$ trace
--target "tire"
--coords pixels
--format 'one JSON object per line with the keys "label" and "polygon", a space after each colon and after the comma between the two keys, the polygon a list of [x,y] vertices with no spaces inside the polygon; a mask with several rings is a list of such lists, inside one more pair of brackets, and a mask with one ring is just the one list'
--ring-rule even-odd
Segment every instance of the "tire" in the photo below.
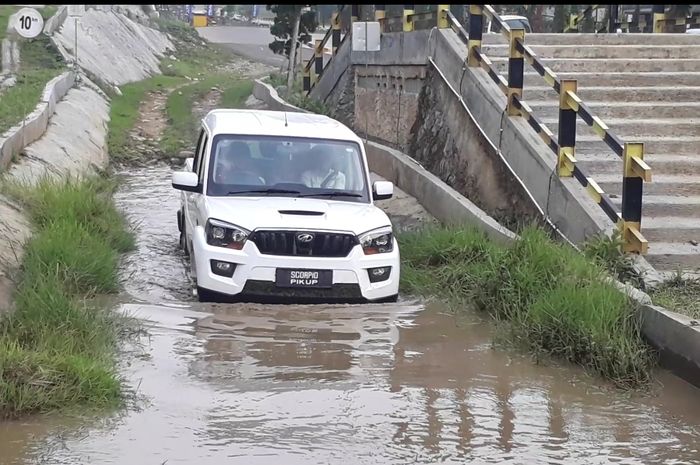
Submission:
{"label": "tire", "polygon": [[216,302],[217,300],[217,294],[213,291],[197,286],[198,301],[201,302]]}
{"label": "tire", "polygon": [[186,229],[184,223],[183,224],[182,229],[180,233],[179,242],[180,247],[183,251],[185,256],[189,258],[190,255],[187,244],[187,238]]}

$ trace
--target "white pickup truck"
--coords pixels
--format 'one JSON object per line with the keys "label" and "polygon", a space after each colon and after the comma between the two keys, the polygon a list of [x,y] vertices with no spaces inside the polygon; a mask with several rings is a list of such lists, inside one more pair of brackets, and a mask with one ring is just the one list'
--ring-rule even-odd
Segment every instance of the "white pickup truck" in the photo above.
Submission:
{"label": "white pickup truck", "polygon": [[364,146],[360,138],[344,125],[326,116],[291,112],[216,109],[202,120],[195,156],[185,162],[185,170],[173,173],[172,186],[181,191],[181,207],[177,214],[181,245],[190,258],[191,271],[200,301],[327,302],[374,302],[397,301],[400,271],[399,251],[389,218],[374,202],[394,195],[391,182],[376,182],[371,186]]}

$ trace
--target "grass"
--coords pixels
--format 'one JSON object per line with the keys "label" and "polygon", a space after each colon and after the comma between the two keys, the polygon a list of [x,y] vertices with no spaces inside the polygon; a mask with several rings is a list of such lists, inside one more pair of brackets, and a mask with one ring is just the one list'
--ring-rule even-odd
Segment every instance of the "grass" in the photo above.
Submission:
{"label": "grass", "polygon": [[46,84],[64,70],[64,65],[58,52],[53,46],[48,37],[42,35],[30,40],[23,40],[20,44],[20,68],[15,85],[4,91],[0,96],[0,135],[22,121],[24,117],[31,113],[38,104]]}
{"label": "grass", "polygon": [[234,56],[230,50],[213,44],[202,45],[203,40],[191,26],[178,20],[157,19],[154,24],[163,31],[171,34],[177,49],[177,59],[167,57],[162,60],[160,66],[162,75],[126,85],[121,88],[122,95],[113,97],[111,110],[108,143],[110,155],[115,159],[128,160],[140,155],[129,150],[129,133],[136,123],[140,105],[148,93],[158,89],[179,88],[168,96],[166,111],[169,124],[160,141],[160,148],[165,156],[172,156],[184,149],[191,149],[195,142],[198,123],[192,111],[197,101],[203,99],[214,86],[222,92],[220,106],[228,108],[237,108],[242,106],[246,98],[252,91],[252,82],[221,70],[233,60]]}
{"label": "grass", "polygon": [[128,146],[129,131],[133,128],[138,118],[140,104],[148,93],[158,89],[170,88],[185,81],[181,78],[159,75],[148,79],[125,85],[121,87],[122,96],[113,96],[111,104],[108,137],[108,149],[111,157],[117,159],[123,158],[127,153],[122,149]]}
{"label": "grass", "polygon": [[654,303],[668,309],[688,316],[691,318],[700,319],[700,280],[696,279],[684,279],[679,275],[651,291],[651,296]]}
{"label": "grass", "polygon": [[455,308],[476,307],[506,325],[510,343],[525,347],[536,355],[547,354],[582,366],[607,378],[619,387],[632,388],[648,383],[655,357],[642,339],[631,301],[611,284],[602,280],[608,273],[599,263],[566,246],[552,242],[541,229],[531,227],[524,230],[519,241],[507,247],[495,244],[484,235],[474,230],[442,227],[436,227],[420,231],[402,233],[399,238],[402,256],[401,292],[444,298]]}
{"label": "grass", "polygon": [[161,140],[161,148],[167,154],[174,154],[181,150],[193,147],[198,133],[198,118],[193,114],[192,109],[196,101],[201,100],[215,87],[221,90],[221,100],[218,106],[224,108],[238,108],[242,107],[247,97],[251,94],[253,86],[252,81],[228,74],[214,74],[181,88],[177,92],[173,92],[168,98],[166,108],[169,124],[165,131]]}
{"label": "grass", "polygon": [[6,33],[10,16],[20,9],[18,7],[11,5],[0,5],[0,41],[6,37]]}
{"label": "grass", "polygon": [[119,254],[134,248],[134,239],[124,219],[110,200],[116,184],[103,178],[94,177],[80,181],[44,181],[34,188],[16,185],[7,188],[24,203],[36,230],[26,247],[20,280],[15,295],[15,310],[0,320],[0,417],[14,417],[23,414],[67,408],[75,405],[101,407],[118,404],[121,397],[120,383],[114,365],[114,351],[119,322],[108,310],[91,307],[84,299],[118,290],[117,270]]}

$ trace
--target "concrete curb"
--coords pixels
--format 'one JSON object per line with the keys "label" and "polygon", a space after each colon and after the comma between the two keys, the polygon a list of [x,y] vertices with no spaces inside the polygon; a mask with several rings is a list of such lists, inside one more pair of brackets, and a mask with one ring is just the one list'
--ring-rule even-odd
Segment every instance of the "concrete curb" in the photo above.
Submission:
{"label": "concrete curb", "polygon": [[50,36],[57,30],[62,26],[67,17],[67,6],[61,6],[53,16],[46,21],[44,25],[43,32],[45,35]]}
{"label": "concrete curb", "polygon": [[642,332],[651,344],[659,350],[662,365],[672,370],[680,377],[696,386],[700,386],[700,327],[699,322],[688,317],[668,310],[662,307],[650,305],[641,305],[638,310]]}
{"label": "concrete curb", "polygon": [[68,71],[51,80],[45,87],[40,101],[34,111],[28,115],[23,122],[11,128],[0,137],[0,170],[5,170],[14,157],[18,156],[25,147],[40,138],[47,129],[49,120],[55,109],[56,103],[62,99],[75,82],[75,73]]}
{"label": "concrete curb", "polygon": [[284,111],[297,112],[310,113],[309,111],[295,106],[288,103],[281,98],[276,90],[270,85],[266,83],[261,79],[256,79],[254,82],[253,93],[254,97],[265,102],[271,110],[278,111]]}

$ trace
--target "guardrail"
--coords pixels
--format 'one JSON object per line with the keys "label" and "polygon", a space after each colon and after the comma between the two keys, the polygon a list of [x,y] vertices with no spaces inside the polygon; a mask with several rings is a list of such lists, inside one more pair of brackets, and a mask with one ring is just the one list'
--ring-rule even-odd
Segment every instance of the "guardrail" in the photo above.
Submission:
{"label": "guardrail", "polygon": [[[577,81],[573,79],[561,79],[539,59],[533,50],[525,44],[525,29],[511,29],[500,17],[490,5],[470,5],[470,33],[466,42],[468,49],[467,66],[484,68],[507,97],[506,111],[509,116],[523,116],[557,157],[557,172],[560,177],[573,177],[585,188],[592,198],[621,231],[625,251],[647,254],[648,243],[641,232],[643,182],[651,182],[651,168],[643,161],[644,149],[643,142],[625,143],[606,126],[577,95]],[[576,128],[577,114],[623,161],[622,210],[619,214],[610,199],[589,175],[577,165],[575,156]],[[559,95],[559,128],[557,141],[553,140],[553,134],[536,118],[531,109],[522,99],[525,60]],[[488,59],[481,51],[481,44],[484,14],[500,27],[502,33],[509,42],[509,59],[507,80],[497,73]],[[452,14],[448,14],[448,19],[453,27],[459,24]]]}
{"label": "guardrail", "polygon": [[[309,93],[313,87],[318,81],[323,73],[325,67],[329,65],[341,44],[351,35],[351,31],[344,36],[341,41],[341,13],[343,12],[345,5],[341,5],[339,9],[333,13],[331,20],[331,27],[326,33],[323,38],[315,41],[314,50],[314,54],[307,62],[303,70],[303,90]],[[326,44],[330,38],[332,46],[332,55],[330,60],[324,66],[323,59],[323,54]],[[355,18],[356,11],[353,4],[353,18]],[[314,65],[314,72],[310,71]]]}
{"label": "guardrail", "polygon": [[[435,11],[415,14],[412,5],[404,5],[403,16],[386,19],[384,5],[375,5],[375,19],[381,23],[383,32],[388,32],[400,19],[403,32],[413,31],[415,23],[420,20],[434,21],[438,28],[451,28],[468,47],[467,67],[481,67],[507,97],[507,105],[505,110],[509,117],[523,117],[557,158],[556,172],[561,177],[573,177],[580,183],[605,214],[620,229],[625,251],[646,254],[648,250],[648,242],[641,233],[643,182],[651,182],[651,169],[644,161],[644,144],[639,142],[623,142],[577,95],[577,81],[573,79],[560,79],[551,69],[547,67],[530,47],[525,44],[525,29],[510,29],[490,5],[469,5],[469,34],[449,9],[449,5],[438,5]],[[622,207],[619,213],[609,197],[586,171],[577,165],[575,155],[577,115],[623,160]],[[553,134],[534,114],[523,98],[524,71],[525,61],[559,94],[559,129],[556,141]],[[509,42],[509,58],[507,79],[498,73],[490,60],[481,50],[484,15],[488,16]],[[317,41],[315,56],[306,64],[304,78],[304,89],[309,93],[324,71],[322,51],[331,31],[321,40]],[[338,37],[333,46],[333,57],[339,45],[340,17],[338,12],[334,16],[333,37]],[[316,63],[316,78],[312,85],[310,73],[312,63]],[[352,22],[359,16],[357,6],[353,5]],[[349,32],[342,40],[349,37]]]}

